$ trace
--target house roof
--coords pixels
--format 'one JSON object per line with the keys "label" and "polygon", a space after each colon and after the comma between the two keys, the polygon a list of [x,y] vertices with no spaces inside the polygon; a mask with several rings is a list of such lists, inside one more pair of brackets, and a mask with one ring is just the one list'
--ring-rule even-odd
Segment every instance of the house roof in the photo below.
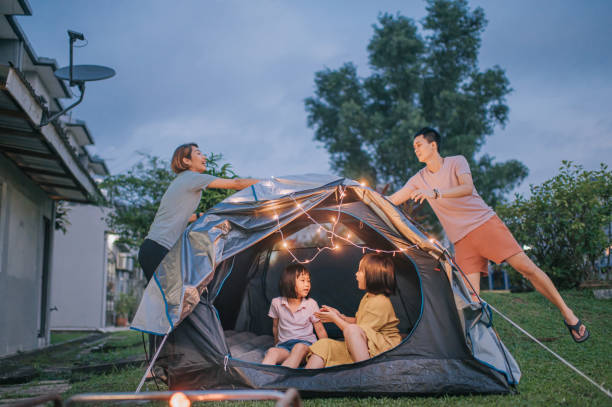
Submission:
{"label": "house roof", "polygon": [[49,113],[40,98],[34,91],[22,73],[12,67],[0,64],[0,151],[11,160],[30,178],[43,189],[51,199],[88,203],[92,203],[101,199],[102,195],[87,169],[79,159],[76,152],[69,143],[61,125],[52,123],[37,129],[43,115]]}

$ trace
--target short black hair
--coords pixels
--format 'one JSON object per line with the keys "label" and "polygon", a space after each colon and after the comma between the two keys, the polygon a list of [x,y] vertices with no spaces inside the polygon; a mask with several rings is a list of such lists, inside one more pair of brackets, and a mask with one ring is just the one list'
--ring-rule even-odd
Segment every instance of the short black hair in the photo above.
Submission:
{"label": "short black hair", "polygon": [[414,135],[413,140],[420,136],[422,136],[430,143],[434,141],[436,142],[437,147],[437,151],[440,152],[440,147],[441,139],[440,134],[434,129],[429,127],[425,127],[421,129]]}
{"label": "short black hair", "polygon": [[359,264],[359,269],[363,270],[365,275],[366,291],[373,294],[384,294],[385,296],[389,296],[395,293],[396,287],[396,283],[394,269],[394,264],[390,256],[385,254],[373,253],[369,253],[362,258]]}
{"label": "short black hair", "polygon": [[303,274],[307,274],[310,278],[310,272],[304,265],[300,264],[291,264],[286,267],[281,274],[279,282],[279,288],[281,296],[288,298],[298,298],[296,291],[296,282],[297,278]]}

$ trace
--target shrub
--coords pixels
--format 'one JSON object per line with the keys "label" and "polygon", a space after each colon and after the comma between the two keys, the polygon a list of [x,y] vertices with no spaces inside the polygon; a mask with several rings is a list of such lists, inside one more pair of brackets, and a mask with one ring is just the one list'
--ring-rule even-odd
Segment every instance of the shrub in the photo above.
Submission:
{"label": "shrub", "polygon": [[[518,241],[525,245],[526,252],[551,278],[558,288],[575,288],[581,281],[594,275],[596,268],[596,263],[610,244],[610,239],[603,230],[612,220],[612,174],[602,162],[600,169],[595,171],[585,171],[582,166],[576,165],[569,161],[563,161],[558,175],[538,186],[530,186],[530,198],[517,194],[514,202],[499,206],[496,211],[506,223]],[[515,275],[510,278],[516,284],[522,285]]]}
{"label": "shrub", "polygon": [[136,296],[132,294],[120,293],[118,298],[115,303],[115,310],[118,315],[126,318],[129,320],[131,320],[135,313],[139,304],[139,300]]}

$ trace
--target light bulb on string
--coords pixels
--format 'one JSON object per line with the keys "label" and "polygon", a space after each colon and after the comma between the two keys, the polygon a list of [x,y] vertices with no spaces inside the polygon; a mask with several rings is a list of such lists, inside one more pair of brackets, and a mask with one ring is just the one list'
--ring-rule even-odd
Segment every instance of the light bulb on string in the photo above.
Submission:
{"label": "light bulb on string", "polygon": [[[329,234],[331,246],[317,247],[317,251],[314,256],[309,259],[299,260],[291,250],[285,239],[280,223],[278,219],[278,215],[275,214],[278,228],[277,232],[280,233],[283,245],[295,262],[303,264],[309,263],[316,259],[319,254],[325,250],[336,251],[340,249],[340,245],[334,243],[333,239],[337,238],[346,242],[356,248],[360,248],[365,255],[366,250],[374,251],[377,253],[383,253],[395,255],[396,252],[403,252],[407,249],[404,248],[396,250],[387,250],[375,249],[357,244],[350,239],[351,235],[349,231],[346,236],[346,237],[335,232],[335,228],[340,218],[342,202],[346,188],[339,187],[341,192],[340,197],[341,198],[338,204],[338,216],[333,216],[332,219],[333,224],[331,230],[320,224],[306,211],[302,207],[295,199],[292,194],[289,195],[296,205],[296,208],[300,209],[302,212],[313,224],[318,226],[318,231],[324,231]],[[409,248],[416,247],[416,244],[408,247]],[[360,221],[360,228],[363,228],[362,224]]]}

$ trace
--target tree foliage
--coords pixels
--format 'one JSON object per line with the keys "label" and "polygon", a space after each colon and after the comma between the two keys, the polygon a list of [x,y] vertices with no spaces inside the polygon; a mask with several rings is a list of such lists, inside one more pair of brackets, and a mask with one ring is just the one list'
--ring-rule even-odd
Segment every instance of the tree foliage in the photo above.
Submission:
{"label": "tree foliage", "polygon": [[[143,154],[143,159],[124,173],[108,176],[100,186],[105,191],[107,198],[107,204],[110,208],[106,220],[108,227],[120,236],[118,242],[123,243],[133,248],[138,248],[142,243],[148,232],[165,191],[176,175],[171,171],[169,162],[158,157]],[[236,174],[232,171],[230,163],[220,164],[222,156],[212,153],[207,156],[207,168],[206,173],[214,176],[226,178],[235,178]],[[233,193],[233,190],[207,189],[203,191],[197,211],[202,213]]]}
{"label": "tree foliage", "polygon": [[598,171],[585,171],[582,166],[576,165],[569,161],[563,161],[559,174],[540,185],[530,187],[531,194],[529,199],[517,194],[515,201],[498,207],[498,212],[519,242],[530,247],[526,252],[551,278],[557,287],[566,288],[576,287],[583,279],[591,277],[596,269],[596,262],[603,256],[604,250],[612,244],[605,231],[612,221],[612,173],[604,163]]}
{"label": "tree foliage", "polygon": [[429,0],[421,31],[412,19],[400,15],[380,14],[367,50],[369,54],[370,76],[359,78],[355,64],[349,62],[337,69],[325,69],[315,74],[315,95],[305,100],[309,126],[315,130],[314,139],[323,143],[330,154],[332,170],[354,179],[365,178],[372,185],[379,183],[390,183],[395,190],[422,167],[413,152],[411,135],[426,125],[438,128],[442,136],[441,151],[443,155],[464,155],[470,164],[476,187],[487,203],[494,206],[528,175],[527,168],[516,159],[497,164],[489,155],[476,156],[488,136],[492,134],[496,125],[504,126],[508,118],[508,109],[504,99],[511,90],[503,69],[497,66],[483,71],[478,68],[478,55],[481,43],[481,35],[487,23],[483,10],[479,8],[470,11],[466,0]]}

